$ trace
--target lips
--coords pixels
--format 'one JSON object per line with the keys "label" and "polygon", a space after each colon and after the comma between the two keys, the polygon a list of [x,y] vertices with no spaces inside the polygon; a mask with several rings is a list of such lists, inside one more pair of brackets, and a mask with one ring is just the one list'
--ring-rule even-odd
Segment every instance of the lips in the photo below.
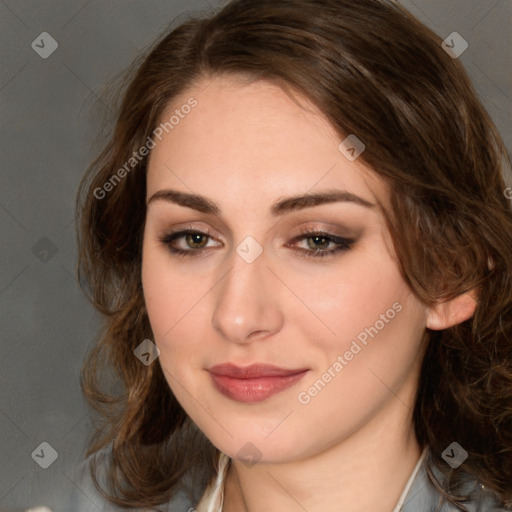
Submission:
{"label": "lips", "polygon": [[262,377],[281,377],[298,374],[307,370],[307,368],[297,369],[286,369],[271,365],[257,363],[243,367],[239,367],[231,363],[227,363],[211,367],[208,371],[215,375],[224,376],[241,379],[248,379]]}
{"label": "lips", "polygon": [[235,401],[248,403],[251,402],[260,402],[269,398],[274,395],[287,389],[304,377],[308,370],[307,368],[291,369],[282,368],[277,366],[258,363],[243,367],[237,366],[231,363],[216,365],[208,369],[213,382],[217,390],[225,396]]}

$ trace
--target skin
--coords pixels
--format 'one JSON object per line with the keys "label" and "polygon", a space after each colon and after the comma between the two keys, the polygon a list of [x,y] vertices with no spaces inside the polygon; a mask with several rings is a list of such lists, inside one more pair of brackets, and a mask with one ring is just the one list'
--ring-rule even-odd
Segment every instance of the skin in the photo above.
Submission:
{"label": "skin", "polygon": [[[226,481],[224,512],[290,510],[363,512],[392,511],[420,455],[411,419],[424,347],[421,342],[425,327],[444,328],[472,315],[475,303],[466,296],[430,310],[416,299],[399,272],[382,214],[378,207],[368,208],[349,202],[334,202],[272,217],[269,206],[281,198],[332,189],[346,190],[370,202],[387,201],[390,193],[376,174],[358,159],[350,161],[337,149],[342,139],[309,101],[300,97],[301,107],[277,86],[261,81],[250,83],[236,76],[218,76],[198,82],[169,105],[168,114],[194,96],[199,104],[151,151],[147,177],[147,201],[159,190],[170,189],[206,196],[220,208],[220,215],[207,214],[162,199],[149,202],[143,241],[142,281],[147,309],[166,380],[185,411],[216,447],[233,459]],[[239,403],[217,392],[206,369],[226,361],[243,366],[259,361],[287,368],[309,368],[308,374],[292,387],[259,403]],[[306,391],[349,349],[352,341],[397,302],[403,307],[307,405],[298,402],[298,393]],[[296,241],[302,226],[357,240],[349,249],[321,258],[301,256],[306,249],[313,253],[314,240],[306,237]],[[178,257],[157,237],[191,227],[202,232],[208,229],[211,235],[195,242],[204,247],[202,256]],[[264,251],[250,265],[235,250],[247,236],[252,236]],[[249,441],[262,453],[258,463],[249,468],[237,453]],[[194,241],[183,235],[173,245],[194,252]],[[322,251],[332,250],[337,244],[319,242]]]}

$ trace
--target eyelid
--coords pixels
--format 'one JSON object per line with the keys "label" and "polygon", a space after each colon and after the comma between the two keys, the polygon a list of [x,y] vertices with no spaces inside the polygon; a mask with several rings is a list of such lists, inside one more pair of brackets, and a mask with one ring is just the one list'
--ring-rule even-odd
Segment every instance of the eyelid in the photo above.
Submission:
{"label": "eyelid", "polygon": [[[186,226],[180,226],[179,228],[170,230],[168,231],[164,231],[161,235],[157,236],[158,240],[166,245],[170,245],[170,242],[175,240],[181,238],[187,234],[192,233],[202,235],[211,240],[217,240],[217,238],[212,234],[211,230],[205,227],[200,228],[192,225]],[[191,249],[186,252],[199,252],[199,249]]]}
{"label": "eyelid", "polygon": [[[334,244],[333,248],[324,250],[319,248],[318,249],[304,248],[296,247],[295,252],[301,257],[319,261],[325,258],[329,259],[334,257],[340,253],[348,251],[357,241],[358,237],[348,237],[341,235],[337,235],[322,228],[316,228],[305,226],[301,226],[298,233],[286,245],[286,247],[294,247],[299,241],[311,238],[319,237],[327,239],[329,244]],[[202,258],[211,252],[211,247],[206,246],[198,248],[192,248],[182,249],[177,247],[173,247],[174,240],[180,239],[188,234],[197,234],[202,235],[211,240],[216,240],[208,228],[198,228],[192,225],[188,225],[173,230],[157,237],[160,242],[175,256],[180,257]]]}
{"label": "eyelid", "polygon": [[329,244],[336,244],[333,248],[326,250],[317,249],[317,250],[298,248],[297,249],[300,255],[309,258],[311,257],[319,259],[323,257],[335,256],[339,253],[350,249],[357,243],[357,238],[341,236],[321,229],[311,230],[306,229],[300,234],[294,237],[287,245],[287,247],[294,247],[298,242],[312,238],[318,237],[325,238]]}
{"label": "eyelid", "polygon": [[319,227],[313,224],[306,224],[308,225],[303,225],[298,228],[298,233],[301,235],[309,235],[317,233],[318,234],[323,234],[334,237],[345,238],[355,238],[354,234],[348,233],[343,234],[337,231],[341,228],[336,229],[336,227],[329,228]]}
{"label": "eyelid", "polygon": [[211,229],[207,227],[199,226],[192,224],[188,224],[186,225],[179,225],[178,227],[167,230],[163,229],[163,236],[166,236],[191,232],[207,235],[209,237],[215,239],[217,238],[213,233]]}
{"label": "eyelid", "polygon": [[[333,238],[338,238],[352,240],[360,237],[354,233],[342,233],[336,232],[336,228],[328,228],[318,227],[313,223],[299,226],[296,234],[291,236],[293,240],[302,235],[324,234],[326,236]],[[165,238],[177,234],[184,234],[184,232],[192,232],[206,235],[212,239],[217,239],[217,238],[208,227],[199,227],[193,224],[187,224],[185,225],[180,225],[176,228],[163,232],[159,239]],[[286,235],[286,238],[289,239],[290,235]]]}

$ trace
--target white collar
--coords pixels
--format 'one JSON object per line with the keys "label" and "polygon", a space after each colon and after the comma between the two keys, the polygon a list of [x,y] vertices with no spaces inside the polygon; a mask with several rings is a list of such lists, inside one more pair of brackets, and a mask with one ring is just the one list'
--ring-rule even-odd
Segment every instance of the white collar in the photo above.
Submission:
{"label": "white collar", "polygon": [[[219,459],[219,469],[215,481],[210,484],[206,489],[199,503],[196,507],[197,512],[222,512],[224,493],[224,485],[230,458],[221,451]],[[418,472],[428,451],[428,447],[425,447],[403,490],[401,495],[397,503],[392,512],[400,512],[404,503],[408,493]]]}

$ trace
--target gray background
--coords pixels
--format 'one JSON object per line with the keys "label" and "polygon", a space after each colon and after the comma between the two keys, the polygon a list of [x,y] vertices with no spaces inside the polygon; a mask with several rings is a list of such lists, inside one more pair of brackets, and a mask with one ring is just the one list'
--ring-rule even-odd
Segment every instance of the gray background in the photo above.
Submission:
{"label": "gray background", "polygon": [[[97,98],[106,83],[130,65],[131,61],[168,27],[181,22],[186,11],[209,11],[221,5],[213,0],[145,0],[28,1],[0,0],[0,37],[2,42],[0,88],[2,168],[0,176],[0,236],[2,241],[0,280],[0,320],[2,327],[2,354],[0,361],[0,510],[4,511],[45,504],[59,511],[63,496],[71,489],[78,490],[71,474],[83,457],[85,440],[90,430],[90,421],[79,389],[79,372],[82,360],[96,333],[101,321],[78,287],[75,278],[76,252],[74,226],[74,199],[79,179],[95,153],[91,145],[98,132],[101,121]],[[402,0],[402,4],[444,38],[456,30],[470,45],[460,57],[486,107],[498,126],[510,151],[512,147],[512,35],[512,0]],[[58,452],[58,458],[48,469],[42,469],[31,456],[42,442],[47,442]],[[44,60],[30,45],[43,32],[48,32],[58,43],[57,51]]]}

